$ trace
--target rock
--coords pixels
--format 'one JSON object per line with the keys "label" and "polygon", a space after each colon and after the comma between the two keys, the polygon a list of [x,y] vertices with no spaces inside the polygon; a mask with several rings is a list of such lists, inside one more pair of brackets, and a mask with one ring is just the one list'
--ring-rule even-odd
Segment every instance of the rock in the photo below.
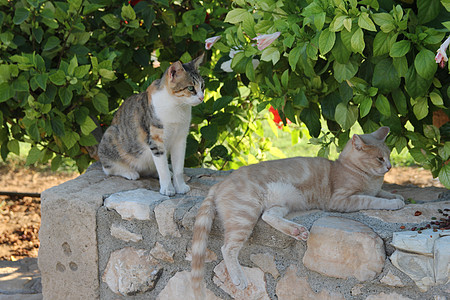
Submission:
{"label": "rock", "polygon": [[266,273],[270,273],[276,280],[280,275],[276,267],[275,261],[274,260],[274,256],[269,254],[270,253],[260,253],[258,254],[253,254],[250,256],[250,260],[258,266],[262,271]]}
{"label": "rock", "polygon": [[398,250],[397,250],[391,255],[390,259],[394,266],[396,267],[406,274],[414,281],[421,291],[427,291],[430,286],[434,285],[433,262],[433,258],[431,257],[416,254],[408,253]]}
{"label": "rock", "polygon": [[330,292],[323,290],[319,293],[315,293],[311,288],[308,282],[306,277],[299,277],[296,275],[297,271],[297,267],[295,265],[291,265],[287,270],[284,276],[278,281],[276,288],[276,294],[279,300],[295,300],[300,299],[300,294],[302,300],[344,300],[344,297],[340,293]]}
{"label": "rock", "polygon": [[361,284],[355,284],[357,285],[353,286],[350,292],[352,296],[356,296],[362,294],[361,288],[364,286]]}
{"label": "rock", "polygon": [[154,288],[162,273],[163,269],[153,257],[146,252],[148,251],[141,249],[136,249],[132,247],[127,247],[112,253],[110,257],[106,268],[103,274],[102,279],[114,293],[119,294],[124,296],[128,296],[148,291]]}
{"label": "rock", "polygon": [[150,208],[151,204],[168,199],[169,197],[161,195],[160,193],[140,188],[142,189],[138,189],[121,192],[116,193],[111,195],[105,199],[104,204],[108,209],[114,209],[121,215],[122,219],[127,220],[137,219],[138,220],[150,220],[151,209]]}
{"label": "rock", "polygon": [[157,205],[154,210],[156,220],[158,225],[158,229],[160,233],[164,236],[181,237],[181,235],[178,230],[178,227],[174,220],[174,214],[177,204],[174,200],[170,199]]}
{"label": "rock", "polygon": [[398,294],[394,292],[394,293],[387,294],[383,292],[382,293],[375,295],[370,295],[365,299],[368,300],[412,300],[412,299]]}
{"label": "rock", "polygon": [[171,263],[175,262],[174,261],[174,254],[173,252],[169,252],[165,249],[163,245],[158,242],[156,242],[155,246],[150,252],[150,253],[154,258]]}
{"label": "rock", "polygon": [[[36,258],[27,257],[16,261],[12,261],[0,260],[0,300],[4,296],[1,294],[15,294],[19,295],[28,294],[40,294],[42,289],[40,276]],[[21,297],[16,299],[22,299]]]}
{"label": "rock", "polygon": [[214,283],[231,296],[236,300],[240,299],[244,300],[253,299],[266,300],[270,300],[266,290],[266,283],[264,277],[264,273],[258,268],[253,268],[243,267],[243,268],[248,280],[248,285],[245,290],[241,290],[236,287],[232,282],[230,278],[226,269],[224,260],[213,269],[215,274],[213,279]]}
{"label": "rock", "polygon": [[[376,218],[384,222],[391,223],[420,223],[428,221],[433,217],[436,217],[436,213],[438,209],[443,209],[450,206],[450,201],[440,201],[436,202],[421,204],[410,204],[399,210],[394,211],[388,210],[364,210],[360,212],[369,217]],[[415,211],[419,211],[422,213],[418,216],[415,216]]]}
{"label": "rock", "polygon": [[110,232],[112,236],[123,241],[128,242],[132,241],[133,242],[137,242],[142,240],[142,235],[133,233],[129,231],[123,226],[119,224],[112,224],[111,227]]}
{"label": "rock", "polygon": [[345,278],[354,277],[360,281],[372,280],[381,272],[384,266],[385,258],[384,244],[381,238],[369,227],[359,222],[339,217],[323,217],[316,221],[313,225],[310,232],[310,236],[307,242],[307,250],[303,258],[303,262],[306,267],[323,275],[340,278]]}
{"label": "rock", "polygon": [[437,284],[446,284],[450,282],[450,236],[445,236],[440,238],[435,242],[434,247],[434,266],[435,280]]}
{"label": "rock", "polygon": [[[169,280],[167,284],[164,288],[159,294],[156,299],[159,300],[195,300],[193,293],[192,287],[190,283],[190,272],[186,271],[181,271],[183,272],[178,272]],[[208,289],[206,289],[206,299],[211,300],[220,300],[220,298],[216,296]]]}
{"label": "rock", "polygon": [[390,270],[380,281],[382,283],[391,286],[397,287],[401,287],[405,286],[399,277],[395,276]]}
{"label": "rock", "polygon": [[393,232],[393,238],[391,243],[396,249],[419,254],[426,255],[433,255],[434,244],[436,239],[440,238],[440,232],[435,232],[431,229],[427,229],[419,233],[417,231],[413,231]]}
{"label": "rock", "polygon": [[[207,248],[206,251],[205,263],[206,262],[212,262],[217,260],[217,256],[214,252]],[[192,252],[190,248],[186,253],[185,260],[190,261],[192,261]]]}

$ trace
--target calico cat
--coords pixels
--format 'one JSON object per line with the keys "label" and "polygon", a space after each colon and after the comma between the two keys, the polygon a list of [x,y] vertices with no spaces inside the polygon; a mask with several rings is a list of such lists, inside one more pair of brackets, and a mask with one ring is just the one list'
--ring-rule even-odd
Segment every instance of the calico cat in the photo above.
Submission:
{"label": "calico cat", "polygon": [[370,134],[356,135],[349,141],[336,161],[331,161],[324,158],[299,157],[263,162],[238,169],[221,182],[212,187],[199,209],[194,226],[192,246],[192,282],[197,299],[201,299],[203,291],[204,261],[208,237],[216,210],[224,225],[224,244],[221,249],[228,272],[233,283],[241,289],[247,288],[247,280],[238,260],[239,251],[250,235],[261,214],[263,220],[281,232],[298,240],[307,240],[309,233],[305,227],[283,218],[286,214],[292,211],[318,209],[342,212],[352,212],[364,209],[376,209],[397,210],[404,206],[403,196],[392,194],[381,189],[385,172],[390,170],[390,151],[384,142],[389,131],[389,127],[382,127]]}
{"label": "calico cat", "polygon": [[[149,176],[159,176],[161,194],[171,196],[177,193],[184,194],[190,190],[183,177],[186,142],[191,119],[191,107],[202,103],[204,96],[204,81],[198,71],[199,66],[203,59],[203,54],[187,64],[183,64],[179,61],[175,62],[166,70],[161,79],[156,80],[149,86],[145,92],[133,95],[125,100],[116,113],[110,126],[103,136],[98,148],[98,153],[104,172],[108,175],[117,175],[132,180],[138,179],[142,175]],[[169,153],[171,157],[173,176],[173,185],[168,163]]]}

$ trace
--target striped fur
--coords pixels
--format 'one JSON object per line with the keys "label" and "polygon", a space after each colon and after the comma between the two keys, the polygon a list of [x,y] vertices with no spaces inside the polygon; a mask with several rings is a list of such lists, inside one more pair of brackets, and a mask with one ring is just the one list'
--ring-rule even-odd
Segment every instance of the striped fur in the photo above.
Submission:
{"label": "striped fur", "polygon": [[[191,119],[191,107],[200,104],[204,97],[204,81],[198,72],[198,68],[203,59],[203,55],[189,63],[183,65],[179,61],[172,64],[165,72],[161,79],[156,80],[149,86],[145,92],[133,95],[125,100],[116,113],[110,126],[103,136],[98,148],[98,153],[104,172],[108,175],[117,175],[132,180],[138,179],[141,175],[159,177],[161,194],[170,196],[176,193],[187,193],[190,189],[184,181],[183,173],[186,142]],[[167,157],[171,155],[173,174],[173,185]]]}
{"label": "striped fur", "polygon": [[402,196],[389,193],[381,189],[384,175],[392,167],[389,160],[390,152],[384,141],[389,131],[389,127],[382,127],[373,133],[353,136],[335,162],[322,158],[299,157],[265,162],[240,168],[234,172],[223,181],[213,186],[199,209],[195,224],[192,245],[192,283],[197,299],[202,299],[204,291],[202,284],[204,273],[204,260],[208,237],[216,210],[224,226],[224,244],[222,248],[222,255],[232,282],[241,289],[247,288],[247,279],[238,261],[239,251],[250,235],[259,217],[279,231],[298,240],[307,240],[309,233],[306,228],[284,218],[286,214],[292,211],[316,209],[344,212],[350,212],[365,209],[384,209],[393,210],[402,208],[404,204]]}

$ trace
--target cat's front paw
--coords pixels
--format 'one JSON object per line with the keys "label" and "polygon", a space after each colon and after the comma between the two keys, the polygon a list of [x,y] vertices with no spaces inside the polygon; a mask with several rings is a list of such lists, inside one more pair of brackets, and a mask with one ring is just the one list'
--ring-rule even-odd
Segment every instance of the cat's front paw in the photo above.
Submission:
{"label": "cat's front paw", "polygon": [[129,172],[125,172],[121,174],[121,176],[129,180],[136,180],[140,178],[140,176],[138,172],[134,171],[127,171]]}
{"label": "cat's front paw", "polygon": [[181,183],[183,184],[175,184],[175,187],[176,193],[181,194],[185,194],[189,192],[190,191],[190,187],[185,183]]}
{"label": "cat's front paw", "polygon": [[402,201],[404,201],[405,200],[403,196],[398,194],[393,194],[395,198],[393,199],[398,199]]}
{"label": "cat's front paw", "polygon": [[172,184],[168,184],[170,185],[161,185],[160,190],[160,194],[168,196],[172,196],[175,195],[176,192],[175,189]]}

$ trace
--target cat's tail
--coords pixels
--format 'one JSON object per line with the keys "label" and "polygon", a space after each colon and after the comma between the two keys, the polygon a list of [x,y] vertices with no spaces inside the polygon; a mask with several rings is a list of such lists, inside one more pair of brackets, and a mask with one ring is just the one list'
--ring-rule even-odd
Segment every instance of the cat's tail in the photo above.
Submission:
{"label": "cat's tail", "polygon": [[193,231],[192,250],[191,275],[191,281],[195,299],[205,299],[205,289],[203,283],[205,259],[206,254],[208,237],[210,232],[215,215],[215,208],[214,204],[215,196],[215,186],[213,186],[204,200],[199,209],[196,218]]}

